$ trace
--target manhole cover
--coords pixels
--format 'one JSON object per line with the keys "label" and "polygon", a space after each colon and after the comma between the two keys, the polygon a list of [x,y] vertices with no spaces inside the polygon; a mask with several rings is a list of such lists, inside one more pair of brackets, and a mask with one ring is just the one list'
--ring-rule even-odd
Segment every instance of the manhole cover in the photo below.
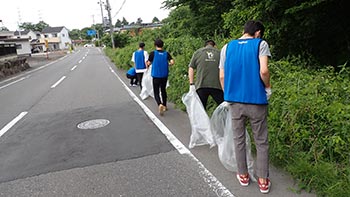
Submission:
{"label": "manhole cover", "polygon": [[78,124],[77,127],[80,129],[94,129],[101,128],[109,124],[110,122],[109,120],[103,119],[93,119],[95,120],[91,120],[85,121],[83,122]]}

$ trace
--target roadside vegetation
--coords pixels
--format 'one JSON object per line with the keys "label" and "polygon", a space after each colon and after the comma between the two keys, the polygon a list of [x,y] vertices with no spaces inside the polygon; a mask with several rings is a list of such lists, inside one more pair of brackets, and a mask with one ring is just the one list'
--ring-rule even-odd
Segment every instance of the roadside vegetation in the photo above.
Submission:
{"label": "roadside vegetation", "polygon": [[[350,196],[350,86],[350,69],[348,65],[350,50],[350,39],[347,33],[350,27],[350,20],[337,20],[341,18],[349,18],[350,13],[345,10],[345,1],[304,0],[297,3],[282,0],[274,1],[244,1],[240,0],[230,1],[219,1],[209,0],[205,5],[199,1],[182,0],[180,1],[168,0],[164,4],[169,8],[173,8],[168,18],[163,21],[164,25],[161,29],[143,31],[140,35],[114,34],[116,48],[106,47],[105,52],[118,68],[127,70],[131,65],[131,55],[141,41],[145,42],[147,51],[154,50],[153,45],[154,38],[162,38],[165,43],[165,49],[171,53],[175,60],[175,65],[170,70],[168,95],[170,100],[180,109],[185,110],[180,97],[188,90],[188,64],[194,51],[203,46],[205,40],[209,38],[215,40],[219,49],[232,38],[238,38],[241,34],[244,23],[249,19],[260,19],[266,26],[266,34],[265,38],[270,45],[273,56],[269,64],[273,92],[269,107],[269,123],[270,159],[273,164],[286,170],[294,177],[299,187],[297,193],[301,190],[313,192],[320,196],[334,196],[341,197]],[[212,113],[216,106],[211,99],[208,106],[208,114]],[[107,46],[111,46],[107,37],[104,42]]]}

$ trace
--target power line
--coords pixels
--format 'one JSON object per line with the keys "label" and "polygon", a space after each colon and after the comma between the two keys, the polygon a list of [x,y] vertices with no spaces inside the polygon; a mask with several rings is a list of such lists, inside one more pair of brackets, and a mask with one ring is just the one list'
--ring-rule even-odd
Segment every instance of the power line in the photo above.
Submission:
{"label": "power line", "polygon": [[120,12],[124,5],[126,1],[127,0],[124,0],[121,6],[118,11],[117,11],[113,17],[114,19],[116,17],[119,12]]}

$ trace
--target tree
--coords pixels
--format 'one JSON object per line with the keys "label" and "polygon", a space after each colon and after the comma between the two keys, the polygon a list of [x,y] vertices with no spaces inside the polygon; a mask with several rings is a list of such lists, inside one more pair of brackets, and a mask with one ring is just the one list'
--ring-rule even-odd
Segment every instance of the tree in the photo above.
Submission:
{"label": "tree", "polygon": [[136,24],[141,25],[143,21],[141,18],[137,18]]}
{"label": "tree", "polygon": [[163,24],[164,24],[161,30],[165,35],[168,35],[175,38],[187,35],[191,35],[194,30],[193,29],[192,23],[193,17],[191,11],[188,6],[181,6],[176,9],[172,10],[167,18],[163,20]]}
{"label": "tree", "polygon": [[0,28],[0,32],[3,31],[9,31],[9,29],[7,27],[3,26],[1,27]]}
{"label": "tree", "polygon": [[154,23],[160,23],[160,20],[156,17],[155,17],[152,19],[152,23],[156,24]]}
{"label": "tree", "polygon": [[39,21],[39,23],[35,24],[34,24],[30,22],[25,22],[20,24],[19,26],[21,29],[28,30],[36,31],[40,32],[45,28],[49,26],[48,24],[43,21]]}
{"label": "tree", "polygon": [[313,58],[318,64],[335,65],[343,64],[350,59],[350,37],[347,32],[350,30],[350,20],[343,20],[350,17],[350,13],[346,9],[347,1],[343,0],[303,0],[299,1],[271,0],[252,0],[248,1],[242,0],[234,0],[232,9],[223,15],[224,21],[224,27],[230,31],[233,37],[237,37],[240,33],[245,22],[252,19],[260,19],[265,25],[267,30],[266,34],[266,38],[273,47],[274,58],[279,59],[288,56],[301,56],[307,59]]}
{"label": "tree", "polygon": [[81,38],[81,31],[78,29],[74,29],[69,32],[69,37],[73,40],[80,40]]}
{"label": "tree", "polygon": [[193,36],[205,38],[214,36],[216,34],[222,34],[226,35],[227,31],[223,27],[224,20],[223,22],[222,14],[229,11],[232,7],[231,0],[207,0],[203,1],[199,0],[167,0],[164,2],[165,6],[164,7],[169,9],[173,8],[177,9],[181,7],[188,6],[192,14],[191,18],[190,18],[192,29],[191,33]]}
{"label": "tree", "polygon": [[122,21],[122,25],[125,26],[125,25],[129,25],[129,22],[123,17]]}
{"label": "tree", "polygon": [[35,32],[36,31],[37,31],[41,32],[44,28],[49,27],[49,25],[43,21],[38,21],[40,22],[36,24]]}
{"label": "tree", "polygon": [[115,27],[122,27],[123,23],[122,25],[122,20],[121,22],[118,18],[116,24],[115,22]]}
{"label": "tree", "polygon": [[20,29],[29,30],[35,31],[36,26],[32,23],[30,22],[24,22],[20,24],[19,27]]}

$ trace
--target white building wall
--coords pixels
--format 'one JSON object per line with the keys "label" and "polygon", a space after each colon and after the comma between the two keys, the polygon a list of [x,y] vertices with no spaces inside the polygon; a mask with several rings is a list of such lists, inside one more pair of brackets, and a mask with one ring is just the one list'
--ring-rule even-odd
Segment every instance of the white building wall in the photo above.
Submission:
{"label": "white building wall", "polygon": [[60,49],[68,49],[72,42],[69,36],[69,32],[68,29],[64,28],[63,28],[61,32],[59,33],[58,38],[59,36],[61,41],[60,44]]}
{"label": "white building wall", "polygon": [[30,42],[27,40],[23,41],[25,40],[20,40],[22,41],[16,41],[16,45],[20,45],[22,47],[18,48],[17,49],[17,55],[30,55],[31,53],[31,49]]}

